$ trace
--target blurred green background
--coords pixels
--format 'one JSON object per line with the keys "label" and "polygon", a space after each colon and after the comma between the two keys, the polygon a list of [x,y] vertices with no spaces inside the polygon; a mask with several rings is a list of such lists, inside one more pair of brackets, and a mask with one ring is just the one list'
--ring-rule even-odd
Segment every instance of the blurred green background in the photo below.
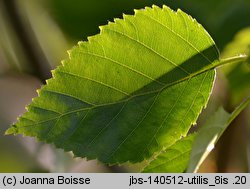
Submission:
{"label": "blurred green background", "polygon": [[[15,122],[16,118],[25,111],[25,105],[31,102],[32,97],[36,97],[36,91],[50,75],[50,70],[55,68],[61,60],[67,58],[67,50],[81,40],[87,40],[87,36],[98,34],[100,25],[104,25],[116,17],[121,18],[123,14],[133,14],[133,9],[140,9],[154,4],[160,6],[164,4],[170,6],[173,10],[179,8],[191,15],[202,24],[214,39],[220,51],[223,58],[249,52],[250,38],[250,0],[140,0],[33,0],[0,0],[0,172],[117,172],[121,171],[128,172],[138,171],[137,166],[126,165],[122,167],[107,167],[95,161],[86,161],[80,158],[73,159],[72,154],[56,149],[52,146],[41,143],[32,138],[20,136],[5,136],[4,133],[11,123]],[[201,168],[199,172],[250,172],[250,109],[248,108],[234,121],[225,133],[216,148],[207,159]],[[198,126],[202,124],[207,117],[221,105],[228,111],[232,111],[234,107],[250,94],[250,66],[246,64],[226,66],[218,70],[218,74],[213,93],[207,108],[199,118]]]}

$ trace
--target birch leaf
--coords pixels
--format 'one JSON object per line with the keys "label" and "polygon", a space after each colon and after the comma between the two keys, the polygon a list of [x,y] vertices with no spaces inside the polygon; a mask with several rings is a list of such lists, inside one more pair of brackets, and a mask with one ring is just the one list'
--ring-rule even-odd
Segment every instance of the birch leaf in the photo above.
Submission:
{"label": "birch leaf", "polygon": [[117,164],[129,161],[134,163],[139,162],[150,157],[155,153],[170,146],[186,134],[206,104],[210,95],[214,80],[215,70],[201,72],[204,68],[216,62],[219,56],[213,40],[201,25],[195,20],[181,10],[175,12],[164,5],[162,9],[154,5],[152,8],[148,7],[142,10],[135,10],[135,15],[124,15],[122,19],[115,19],[113,23],[100,27],[100,34],[89,38],[87,42],[81,42],[69,52],[69,59],[64,61],[60,66],[53,71],[53,76],[39,92],[39,96],[27,107],[27,111],[19,119],[6,133],[11,134],[22,134],[35,137],[42,141],[55,144],[57,148],[62,148],[66,151],[72,151],[78,157],[85,157],[89,159],[97,159],[107,164]]}

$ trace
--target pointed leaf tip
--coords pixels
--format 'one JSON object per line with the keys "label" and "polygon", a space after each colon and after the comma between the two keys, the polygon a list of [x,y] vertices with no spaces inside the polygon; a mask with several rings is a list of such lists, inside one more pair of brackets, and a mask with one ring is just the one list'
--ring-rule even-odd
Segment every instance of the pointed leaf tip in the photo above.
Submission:
{"label": "pointed leaf tip", "polygon": [[218,54],[213,41],[204,29],[189,19],[189,15],[183,14],[183,19],[170,9],[165,7],[161,8],[155,6],[151,8],[147,7],[147,11],[143,10],[135,10],[135,16],[125,16],[130,19],[120,19],[105,26],[100,27],[101,33],[91,37],[89,42],[81,42],[69,52],[69,59],[65,61],[63,65],[55,69],[53,76],[41,90],[40,95],[30,104],[40,108],[33,108],[26,112],[24,118],[17,121],[16,126],[9,129],[6,133],[22,133],[29,136],[33,136],[43,141],[54,143],[57,147],[72,151],[75,155],[89,159],[98,159],[107,164],[118,164],[126,162],[139,162],[149,158],[154,154],[175,143],[181,136],[185,136],[193,123],[195,122],[203,108],[207,103],[213,84],[215,74],[213,70],[200,74],[199,70],[211,64],[218,59]]}

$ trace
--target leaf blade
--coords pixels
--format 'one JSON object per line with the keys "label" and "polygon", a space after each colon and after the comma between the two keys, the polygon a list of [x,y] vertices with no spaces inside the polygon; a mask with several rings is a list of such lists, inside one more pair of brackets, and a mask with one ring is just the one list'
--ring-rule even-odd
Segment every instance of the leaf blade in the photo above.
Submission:
{"label": "leaf blade", "polygon": [[[34,99],[28,110],[21,118],[7,133],[23,133],[30,136],[35,136],[42,140],[55,145],[68,151],[73,151],[76,156],[99,160],[109,164],[122,163],[127,161],[138,162],[167,147],[186,134],[191,126],[196,120],[203,107],[205,106],[210,95],[214,79],[214,69],[198,75],[199,70],[217,61],[218,53],[213,40],[199,24],[186,14],[179,10],[175,13],[166,7],[161,8],[155,7],[137,11],[135,16],[124,16],[123,20],[118,19],[106,26],[101,27],[101,34],[91,37],[88,42],[81,42],[70,51],[70,59],[67,60],[53,72],[53,79],[48,80],[46,85],[39,91],[39,97]],[[34,122],[27,122],[28,118]],[[33,108],[37,105],[40,109]],[[197,41],[198,36],[201,40]],[[175,24],[176,28],[171,26]],[[138,154],[130,152],[139,152]]]}
{"label": "leaf blade", "polygon": [[197,171],[202,163],[214,147],[217,142],[223,133],[230,124],[247,106],[250,102],[250,97],[249,97],[242,103],[230,114],[227,112],[221,107],[217,110],[198,132],[196,138],[194,142],[189,164],[187,172],[197,172]]}
{"label": "leaf blade", "polygon": [[162,152],[153,160],[146,166],[142,172],[149,173],[181,173],[185,171],[187,167],[191,152],[194,139],[195,139],[196,133],[189,135],[179,140],[174,144]]}

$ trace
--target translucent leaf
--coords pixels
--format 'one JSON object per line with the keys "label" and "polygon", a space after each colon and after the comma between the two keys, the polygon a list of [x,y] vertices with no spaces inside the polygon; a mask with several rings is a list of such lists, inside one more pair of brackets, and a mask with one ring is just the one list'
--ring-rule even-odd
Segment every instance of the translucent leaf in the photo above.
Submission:
{"label": "translucent leaf", "polygon": [[[227,77],[230,91],[230,102],[233,106],[239,104],[249,93],[250,95],[250,81],[249,83],[250,75],[250,62],[249,57],[247,63],[243,64],[241,63],[237,64],[233,64],[222,67],[223,72],[224,72]],[[221,54],[221,58],[226,58],[231,57],[236,55],[247,54],[249,55],[250,49],[249,50],[250,44],[250,27],[241,30],[236,34],[234,38],[225,48]]]}
{"label": "translucent leaf", "polygon": [[230,114],[225,111],[222,107],[218,109],[219,110],[213,114],[208,120],[205,124],[198,132],[194,142],[193,147],[190,158],[189,166],[187,171],[190,172],[197,172],[197,171],[202,163],[208,155],[213,149],[215,145],[223,133],[230,124],[239,114],[250,102],[250,97],[240,105]]}
{"label": "translucent leaf", "polygon": [[17,134],[22,133],[29,136],[33,136],[48,143],[54,143],[58,148],[62,148],[66,151],[72,151],[77,157],[87,157],[87,159],[97,159],[108,164],[114,164],[126,162],[139,162],[150,157],[155,153],[170,146],[182,137],[186,135],[191,126],[196,120],[202,109],[207,103],[213,85],[215,70],[200,72],[207,66],[217,62],[218,58],[218,52],[212,39],[202,26],[189,16],[180,10],[175,12],[165,6],[161,8],[153,5],[152,9],[148,7],[142,10],[135,10],[135,16],[124,15],[124,19],[115,19],[115,23],[110,23],[106,26],[102,26],[100,34],[89,38],[87,42],[81,42],[70,51],[70,58],[53,71],[53,76],[39,92],[39,96],[27,107],[28,111],[19,118],[18,122],[8,130],[7,134]]}
{"label": "translucent leaf", "polygon": [[161,153],[152,161],[150,163],[143,171],[144,172],[167,173],[167,172],[178,173],[184,172],[186,169],[189,161],[190,155],[192,148],[193,142],[196,135],[195,134],[191,134],[191,135],[179,140],[174,144]]}

